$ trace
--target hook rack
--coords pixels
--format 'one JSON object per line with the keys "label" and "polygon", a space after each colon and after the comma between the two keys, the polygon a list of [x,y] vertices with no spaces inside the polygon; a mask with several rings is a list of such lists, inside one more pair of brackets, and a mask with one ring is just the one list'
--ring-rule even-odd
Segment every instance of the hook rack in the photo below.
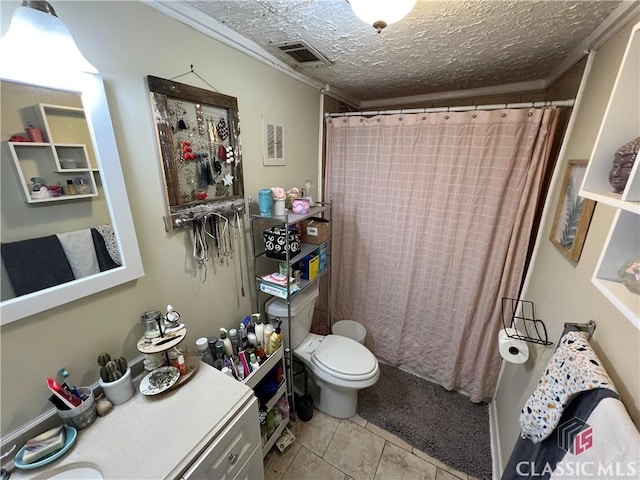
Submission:
{"label": "hook rack", "polygon": [[[535,318],[535,305],[530,301],[502,297],[502,320],[503,326],[509,337],[533,343],[545,345],[550,345],[554,342],[549,341],[546,326],[541,320]],[[515,329],[519,333],[511,333],[508,328]]]}
{"label": "hook rack", "polygon": [[229,215],[233,215],[237,213],[244,214],[245,210],[245,205],[244,198],[237,198],[237,199],[226,201],[219,201],[202,204],[175,210],[168,215],[163,217],[165,225],[165,231],[169,232],[177,230],[181,230],[190,228],[193,221],[212,214]]}

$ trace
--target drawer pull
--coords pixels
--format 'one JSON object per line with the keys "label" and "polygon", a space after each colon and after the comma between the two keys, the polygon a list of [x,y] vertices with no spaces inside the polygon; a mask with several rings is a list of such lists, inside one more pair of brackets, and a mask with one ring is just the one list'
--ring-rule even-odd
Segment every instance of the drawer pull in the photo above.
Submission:
{"label": "drawer pull", "polygon": [[235,465],[238,459],[238,455],[233,453],[231,453],[228,457],[228,461],[229,461],[231,465]]}

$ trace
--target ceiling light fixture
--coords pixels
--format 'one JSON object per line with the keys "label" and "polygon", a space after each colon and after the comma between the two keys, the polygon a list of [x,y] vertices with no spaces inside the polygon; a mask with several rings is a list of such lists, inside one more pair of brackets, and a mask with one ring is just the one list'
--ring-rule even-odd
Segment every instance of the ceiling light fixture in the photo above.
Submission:
{"label": "ceiling light fixture", "polygon": [[49,72],[53,75],[60,75],[64,72],[79,72],[98,73],[95,67],[86,60],[75,43],[68,29],[58,17],[54,9],[48,2],[39,0],[23,0],[22,6],[14,11],[8,31],[0,40],[0,76],[11,73],[24,72],[30,70],[42,72]]}
{"label": "ceiling light fixture", "polygon": [[414,7],[417,0],[347,0],[355,14],[363,21],[371,25],[380,33],[385,27],[398,21],[405,17]]}

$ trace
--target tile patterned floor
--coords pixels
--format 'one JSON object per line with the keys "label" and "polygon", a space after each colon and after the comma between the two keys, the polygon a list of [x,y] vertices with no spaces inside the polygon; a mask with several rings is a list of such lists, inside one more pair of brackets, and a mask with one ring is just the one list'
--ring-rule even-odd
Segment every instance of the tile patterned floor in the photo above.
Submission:
{"label": "tile patterned floor", "polygon": [[282,454],[274,448],[267,455],[264,460],[266,480],[428,480],[476,480],[471,477],[448,466],[411,446],[403,440],[357,416],[350,419],[336,419],[315,409],[313,417],[309,422],[296,421],[291,430],[296,438],[295,443]]}

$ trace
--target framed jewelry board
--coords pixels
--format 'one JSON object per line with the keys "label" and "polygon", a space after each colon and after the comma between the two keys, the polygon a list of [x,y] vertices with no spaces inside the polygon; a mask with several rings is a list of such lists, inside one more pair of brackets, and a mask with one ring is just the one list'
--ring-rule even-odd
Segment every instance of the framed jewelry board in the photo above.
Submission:
{"label": "framed jewelry board", "polygon": [[189,226],[188,221],[204,213],[244,210],[244,197],[241,150],[237,98],[153,76],[147,76],[165,183],[168,215],[165,219],[166,230],[172,230]]}

